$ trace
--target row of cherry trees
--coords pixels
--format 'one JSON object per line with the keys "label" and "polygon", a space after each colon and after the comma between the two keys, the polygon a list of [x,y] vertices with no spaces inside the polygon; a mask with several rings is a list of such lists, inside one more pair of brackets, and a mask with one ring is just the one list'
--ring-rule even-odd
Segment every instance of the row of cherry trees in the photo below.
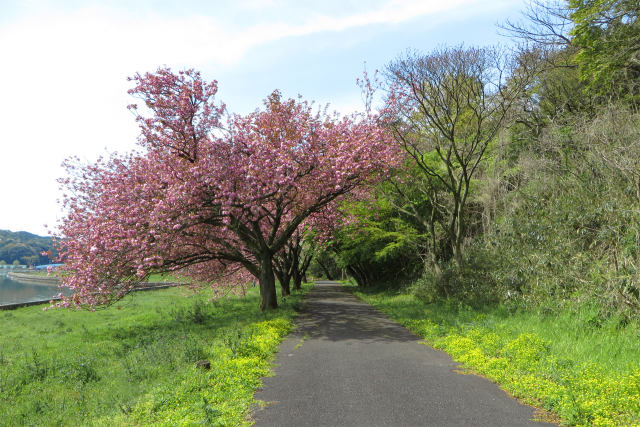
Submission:
{"label": "row of cherry trees", "polygon": [[274,273],[287,285],[292,274],[296,288],[309,260],[299,258],[303,234],[309,227],[330,224],[334,215],[332,206],[346,195],[382,179],[399,160],[399,151],[377,116],[369,113],[343,117],[316,110],[307,102],[284,98],[276,90],[265,100],[263,108],[247,115],[227,115],[224,104],[216,103],[217,81],[207,82],[194,70],[175,72],[163,67],[156,72],[133,76],[131,94],[141,100],[143,105],[128,106],[135,113],[141,130],[138,151],[123,155],[115,155],[88,165],[72,160],[67,162],[68,176],[61,182],[66,191],[64,203],[68,213],[60,225],[59,249],[65,266],[61,282],[75,292],[60,305],[94,308],[116,302],[154,272],[176,272],[204,282],[233,286],[250,281],[252,276],[259,281],[261,310],[277,308]]}

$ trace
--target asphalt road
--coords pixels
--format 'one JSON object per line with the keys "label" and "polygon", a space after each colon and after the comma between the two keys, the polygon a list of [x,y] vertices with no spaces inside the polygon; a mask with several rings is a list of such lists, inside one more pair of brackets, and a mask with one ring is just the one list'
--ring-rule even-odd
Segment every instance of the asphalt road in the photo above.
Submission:
{"label": "asphalt road", "polygon": [[297,320],[297,330],[282,343],[276,362],[275,377],[264,378],[264,387],[255,394],[257,399],[268,403],[263,409],[257,409],[253,414],[257,426],[501,426],[544,426],[549,424],[531,421],[534,408],[520,404],[488,380],[474,375],[466,375],[454,372],[458,365],[446,354],[421,344],[421,339],[393,321],[380,314],[369,305],[358,300],[334,282],[319,282],[306,298],[303,311]]}

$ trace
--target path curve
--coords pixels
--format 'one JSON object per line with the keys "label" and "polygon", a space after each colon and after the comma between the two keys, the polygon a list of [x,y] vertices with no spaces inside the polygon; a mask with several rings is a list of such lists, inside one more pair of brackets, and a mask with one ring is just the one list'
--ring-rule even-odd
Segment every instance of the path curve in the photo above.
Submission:
{"label": "path curve", "polygon": [[296,321],[297,329],[281,345],[276,361],[275,377],[264,378],[264,386],[254,397],[268,403],[263,409],[256,410],[253,415],[257,426],[470,426],[544,426],[549,424],[531,421],[533,408],[520,404],[488,380],[474,375],[462,375],[453,371],[459,366],[447,355],[422,344],[422,339],[395,322],[380,314],[371,306],[357,299],[335,282],[319,281],[305,299],[303,311]]}

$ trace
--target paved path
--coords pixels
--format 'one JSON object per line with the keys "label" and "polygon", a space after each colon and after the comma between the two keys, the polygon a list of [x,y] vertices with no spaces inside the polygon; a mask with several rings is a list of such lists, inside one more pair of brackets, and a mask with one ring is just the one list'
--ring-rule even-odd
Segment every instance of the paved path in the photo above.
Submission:
{"label": "paved path", "polygon": [[303,311],[297,320],[298,329],[282,343],[277,359],[276,376],[264,379],[264,388],[256,394],[256,399],[270,403],[263,409],[259,409],[253,414],[257,426],[472,426],[538,426],[551,425],[530,421],[534,409],[520,404],[488,380],[472,375],[463,375],[452,372],[458,366],[448,355],[421,344],[421,339],[398,324],[381,315],[369,305],[360,301],[334,282],[319,282],[307,297]]}

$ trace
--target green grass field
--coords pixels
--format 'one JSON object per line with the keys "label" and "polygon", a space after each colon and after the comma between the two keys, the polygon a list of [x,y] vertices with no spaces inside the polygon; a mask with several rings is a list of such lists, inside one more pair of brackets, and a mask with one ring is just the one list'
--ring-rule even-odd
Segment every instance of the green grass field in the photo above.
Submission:
{"label": "green grass field", "polygon": [[[229,296],[213,302],[209,290],[197,294],[182,287],[132,294],[110,308],[94,312],[63,310],[44,311],[38,306],[0,312],[0,425],[240,425],[251,424],[248,415],[254,402],[253,393],[270,370],[270,361],[281,340],[291,329],[296,306],[300,303],[302,293],[287,298],[278,311],[263,313],[258,310],[258,288],[250,289],[246,297]],[[196,367],[196,361],[208,359],[212,365],[209,370]],[[303,293],[309,289],[306,284]]]}
{"label": "green grass field", "polygon": [[504,307],[482,310],[476,310],[466,306],[442,303],[426,304],[412,295],[386,291],[360,291],[354,286],[346,285],[362,298],[424,338],[428,344],[445,351],[471,371],[482,375],[499,384],[513,396],[552,412],[552,419],[569,425],[600,426],[640,426],[640,324],[621,324],[617,318],[604,322],[598,322],[597,308],[583,308],[565,312],[559,316],[543,312],[511,311]]}

